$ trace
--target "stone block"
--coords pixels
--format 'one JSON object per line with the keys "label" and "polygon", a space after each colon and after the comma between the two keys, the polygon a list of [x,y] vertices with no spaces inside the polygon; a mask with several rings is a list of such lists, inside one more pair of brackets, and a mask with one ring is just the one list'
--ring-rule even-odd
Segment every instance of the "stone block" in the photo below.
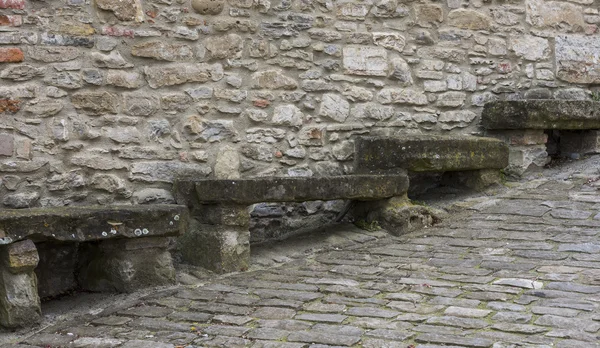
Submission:
{"label": "stone block", "polygon": [[410,137],[398,138],[376,137],[362,137],[357,141],[356,154],[356,169],[361,172],[372,170],[388,170],[396,168],[401,168],[416,172],[437,172],[485,169],[489,168],[500,169],[508,165],[508,148],[504,143],[496,139],[470,136],[427,136],[411,135]]}
{"label": "stone block", "polygon": [[142,5],[140,0],[96,0],[95,2],[97,7],[103,10],[112,11],[116,18],[123,21],[134,21],[140,23],[144,21],[144,14]]}
{"label": "stone block", "polygon": [[597,36],[569,35],[557,35],[556,42],[555,54],[557,70],[557,77],[562,80],[572,83],[589,84],[596,84],[600,83],[600,61],[598,61],[597,56],[600,49],[600,40]]}
{"label": "stone block", "polygon": [[519,177],[523,175],[526,171],[540,169],[550,162],[550,158],[545,145],[532,145],[528,146],[511,146],[509,154],[509,165],[505,168],[505,172],[507,175]]}
{"label": "stone block", "polygon": [[221,13],[223,9],[225,0],[192,0],[191,5],[194,10],[198,13],[204,15],[215,15]]}
{"label": "stone block", "polygon": [[343,48],[343,65],[345,73],[355,75],[378,76],[387,76],[388,69],[387,52],[385,48],[381,47],[357,46],[347,46]]}
{"label": "stone block", "polygon": [[127,206],[56,207],[37,208],[12,210],[8,209],[0,210],[0,231],[4,231],[6,240],[17,241],[27,239],[29,235],[37,241],[59,241],[68,242],[99,241],[111,238],[132,238],[158,236],[175,236],[183,234],[187,228],[188,212],[186,207],[177,205],[160,205]]}
{"label": "stone block", "polygon": [[81,266],[79,270],[79,283],[83,289],[93,291],[106,291],[131,292],[148,287],[171,285],[175,283],[175,271],[170,253],[165,249],[169,242],[164,238],[144,238],[134,241],[125,239],[102,242],[97,245],[89,243],[82,245],[82,253]]}
{"label": "stone block", "polygon": [[41,313],[40,300],[38,295],[36,277],[33,271],[15,274],[0,266],[0,326],[11,328],[27,326],[37,324],[41,319]]}
{"label": "stone block", "polygon": [[9,63],[22,62],[24,59],[24,55],[21,49],[17,48],[0,48],[0,63]]}
{"label": "stone block", "polygon": [[[203,180],[195,181],[196,199],[200,202],[208,203],[225,202],[234,202],[238,204],[249,204],[263,202],[280,202],[347,199],[358,200],[370,200],[391,197],[404,194],[408,187],[408,178],[401,172],[393,175],[361,175],[314,177],[278,177],[230,180]],[[175,187],[186,187],[185,183],[180,181]],[[185,199],[185,195],[176,195],[181,196]]]}
{"label": "stone block", "polygon": [[25,240],[19,242],[7,245],[3,247],[2,256],[2,261],[5,267],[11,272],[16,274],[19,273],[25,273],[33,270],[39,264],[39,257],[35,244],[30,240]]}
{"label": "stone block", "polygon": [[40,301],[38,294],[36,276],[32,270],[37,266],[39,259],[35,245],[29,240],[9,245],[0,246],[0,288],[0,326],[11,328],[35,324],[40,321],[41,314]]}
{"label": "stone block", "polygon": [[0,156],[6,156],[10,157],[13,156],[14,148],[14,138],[12,135],[6,134],[0,134]]}
{"label": "stone block", "polygon": [[184,260],[184,262],[204,267],[218,273],[222,273],[244,271],[249,267],[250,259],[250,233],[247,226],[229,226],[204,224],[194,219],[190,224],[190,231],[178,239],[178,244]]}
{"label": "stone block", "polygon": [[484,128],[490,130],[510,129],[569,130],[600,129],[600,118],[599,107],[600,103],[592,101],[570,100],[520,100],[516,101],[496,101],[485,103],[481,118],[481,123]]}
{"label": "stone block", "polygon": [[0,0],[0,9],[12,9],[23,10],[25,7],[25,0]]}

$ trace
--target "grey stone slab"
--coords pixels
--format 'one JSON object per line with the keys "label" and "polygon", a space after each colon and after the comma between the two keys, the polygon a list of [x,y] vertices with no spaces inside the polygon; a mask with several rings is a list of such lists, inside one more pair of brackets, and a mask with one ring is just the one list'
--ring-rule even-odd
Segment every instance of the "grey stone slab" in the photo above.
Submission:
{"label": "grey stone slab", "polygon": [[245,336],[246,338],[253,339],[273,340],[278,341],[284,340],[290,333],[290,331],[272,328],[252,328]]}
{"label": "grey stone slab", "polygon": [[554,129],[574,130],[579,129],[600,129],[600,120],[597,116],[598,107],[596,102],[591,101],[571,100],[521,100],[517,101],[494,101],[485,104],[482,114],[482,126],[487,129],[543,129],[541,130]]}
{"label": "grey stone slab", "polygon": [[582,285],[577,283],[569,282],[551,282],[546,285],[546,289],[580,293],[591,294],[595,294],[600,293],[600,286]]}
{"label": "grey stone slab", "polygon": [[198,312],[187,312],[179,311],[171,314],[167,317],[171,320],[177,321],[200,322],[208,322],[213,316],[213,314]]}
{"label": "grey stone slab", "polygon": [[600,253],[600,244],[588,243],[561,243],[558,247],[558,252],[569,252],[590,253]]}
{"label": "grey stone slab", "polygon": [[163,343],[154,341],[138,340],[133,340],[125,343],[120,347],[125,348],[146,348],[150,347],[157,348],[174,348],[174,345],[172,344]]}
{"label": "grey stone slab", "polygon": [[388,318],[392,318],[400,314],[399,312],[395,311],[388,310],[370,307],[352,307],[345,313],[348,315],[362,317],[360,316],[371,317]]}
{"label": "grey stone slab", "polygon": [[336,314],[328,314],[308,313],[304,313],[302,314],[296,315],[294,319],[298,320],[302,320],[315,322],[338,323],[342,323],[348,316]]}
{"label": "grey stone slab", "polygon": [[499,312],[495,314],[489,319],[495,322],[522,323],[520,324],[528,323],[532,318],[532,314],[527,313],[515,312]]}
{"label": "grey stone slab", "polygon": [[242,327],[231,326],[221,325],[210,325],[212,326],[205,327],[201,329],[200,328],[201,332],[210,335],[221,336],[227,336],[240,337],[246,333],[250,330],[250,328]]}
{"label": "grey stone slab", "polygon": [[63,207],[16,209],[3,209],[0,213],[0,227],[4,232],[4,240],[17,241],[32,238],[36,241],[53,240],[68,242],[97,241],[112,238],[133,238],[157,236],[175,236],[183,234],[187,228],[188,214],[187,207],[178,205],[144,205],[132,206],[120,205],[113,206]]}
{"label": "grey stone slab", "polygon": [[164,317],[174,312],[174,310],[169,308],[154,306],[138,306],[140,307],[135,307],[124,310],[119,312],[118,314],[121,315],[133,317],[148,317],[155,318]]}
{"label": "grey stone slab", "polygon": [[288,341],[293,342],[299,342],[312,343],[332,345],[341,346],[351,346],[358,343],[360,340],[360,336],[352,336],[340,335],[333,333],[327,333],[312,331],[300,331],[291,333],[288,337]]}
{"label": "grey stone slab", "polygon": [[316,324],[312,327],[312,331],[330,332],[334,332],[337,334],[355,336],[362,336],[364,332],[364,329],[355,326],[345,325],[321,324]]}
{"label": "grey stone slab", "polygon": [[258,327],[275,328],[290,331],[300,331],[307,330],[313,326],[313,323],[310,323],[298,320],[264,320],[260,319],[262,320],[257,320]]}
{"label": "grey stone slab", "polygon": [[376,329],[375,330],[367,331],[365,335],[368,337],[378,338],[387,339],[385,340],[403,341],[408,339],[414,336],[416,334],[407,331],[401,330]]}
{"label": "grey stone slab", "polygon": [[251,316],[262,319],[291,319],[296,314],[295,310],[287,308],[269,307],[261,307],[255,311]]}
{"label": "grey stone slab", "polygon": [[428,324],[439,325],[443,325],[463,328],[464,329],[481,329],[486,327],[490,325],[486,321],[479,319],[464,318],[452,316],[441,316],[439,317],[432,317],[425,322]]}
{"label": "grey stone slab", "polygon": [[85,337],[81,337],[72,342],[72,347],[81,348],[109,348],[116,347],[122,344],[123,341],[111,338],[105,338]]}
{"label": "grey stone slab", "polygon": [[497,139],[471,136],[458,136],[411,135],[400,137],[360,137],[356,146],[356,166],[358,170],[377,170],[401,168],[416,172],[426,172],[431,171],[435,172],[458,171],[485,169],[501,169],[508,166],[508,147],[502,142]]}
{"label": "grey stone slab", "polygon": [[23,342],[31,345],[38,346],[57,346],[57,347],[70,345],[76,338],[73,336],[55,334],[41,333],[42,334],[37,334],[31,337],[26,338]]}
{"label": "grey stone slab", "polygon": [[447,335],[428,333],[424,333],[415,337],[415,341],[421,343],[437,343],[449,345],[456,345],[468,347],[491,347],[494,342],[492,340],[481,338],[472,338],[460,336],[451,335]]}

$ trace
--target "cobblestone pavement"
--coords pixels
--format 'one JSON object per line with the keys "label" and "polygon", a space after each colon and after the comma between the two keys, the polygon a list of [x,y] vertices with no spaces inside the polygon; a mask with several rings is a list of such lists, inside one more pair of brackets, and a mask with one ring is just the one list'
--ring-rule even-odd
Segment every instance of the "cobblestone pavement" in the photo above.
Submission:
{"label": "cobblestone pavement", "polygon": [[390,237],[380,231],[372,233],[347,232],[350,241],[341,247],[287,262],[283,265],[215,279],[200,286],[183,286],[146,297],[134,304],[68,323],[51,326],[25,339],[18,347],[121,347],[125,348],[168,347],[411,347],[600,347],[600,196],[598,192],[598,169],[589,168],[548,171],[492,197],[482,197],[456,202],[449,208],[451,216],[439,225],[400,237]]}

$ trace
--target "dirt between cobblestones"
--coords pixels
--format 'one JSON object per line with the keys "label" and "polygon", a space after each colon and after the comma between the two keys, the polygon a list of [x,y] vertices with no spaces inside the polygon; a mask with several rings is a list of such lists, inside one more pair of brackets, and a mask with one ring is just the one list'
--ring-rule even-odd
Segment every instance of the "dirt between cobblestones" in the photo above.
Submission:
{"label": "dirt between cobblestones", "polygon": [[151,289],[128,295],[83,294],[43,304],[45,319],[41,326],[33,329],[0,333],[0,347],[212,347],[422,347],[600,347],[600,157],[595,156],[535,173],[519,181],[492,188],[484,194],[460,194],[448,189],[419,198],[423,203],[447,210],[447,217],[438,225],[399,237],[392,237],[382,230],[369,232],[347,225],[327,227],[310,235],[253,248],[253,267],[245,273],[215,276],[198,269],[180,266],[179,273],[180,285],[168,288]]}

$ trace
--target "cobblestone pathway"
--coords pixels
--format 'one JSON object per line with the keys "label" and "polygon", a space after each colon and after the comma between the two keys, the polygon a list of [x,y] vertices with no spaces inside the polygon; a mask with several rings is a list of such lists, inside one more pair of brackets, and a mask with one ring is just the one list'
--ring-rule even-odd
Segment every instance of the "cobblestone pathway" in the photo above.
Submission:
{"label": "cobblestone pathway", "polygon": [[220,278],[201,286],[182,287],[149,297],[130,307],[83,321],[50,327],[28,338],[17,347],[121,347],[125,348],[210,347],[420,347],[600,347],[600,197],[596,183],[598,169],[578,175],[572,171],[560,176],[544,177],[524,183],[497,196],[470,200],[454,205],[463,209],[439,225],[397,239],[381,233],[362,234],[352,233],[353,243],[278,267]]}

